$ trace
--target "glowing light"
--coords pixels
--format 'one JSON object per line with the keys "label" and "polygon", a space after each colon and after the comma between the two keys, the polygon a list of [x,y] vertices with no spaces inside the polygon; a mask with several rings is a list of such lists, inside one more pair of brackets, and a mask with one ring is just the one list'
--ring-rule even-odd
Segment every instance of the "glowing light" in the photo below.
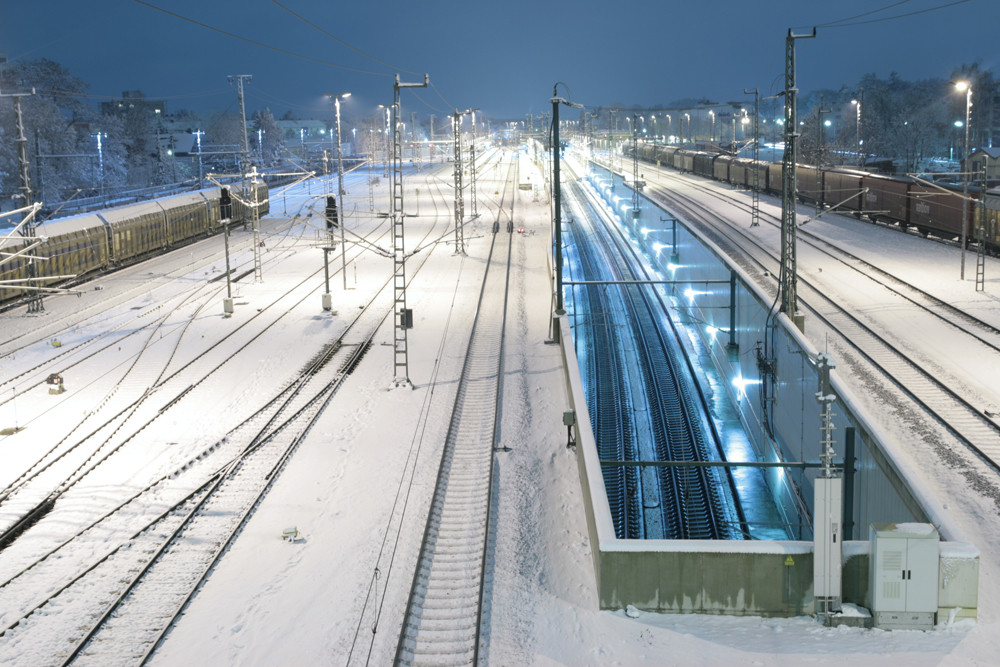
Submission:
{"label": "glowing light", "polygon": [[652,247],[654,251],[654,253],[658,256],[664,246],[660,243],[655,241]]}
{"label": "glowing light", "polygon": [[671,272],[672,277],[675,272],[676,272],[678,268],[681,268],[677,265],[673,263],[669,263],[667,267]]}
{"label": "glowing light", "polygon": [[741,400],[746,397],[746,388],[749,386],[761,384],[761,380],[747,380],[740,375],[733,379],[732,384],[737,390],[737,400]]}

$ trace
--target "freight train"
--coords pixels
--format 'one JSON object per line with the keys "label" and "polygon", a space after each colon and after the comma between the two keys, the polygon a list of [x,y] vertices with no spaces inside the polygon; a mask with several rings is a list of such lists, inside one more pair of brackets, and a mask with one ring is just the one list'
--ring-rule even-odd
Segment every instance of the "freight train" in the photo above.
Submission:
{"label": "freight train", "polygon": [[[932,184],[905,177],[894,177],[841,167],[824,168],[797,164],[797,196],[802,201],[862,217],[914,229],[922,234],[951,239],[961,237],[963,221],[963,188],[945,184]],[[760,191],[781,196],[783,164],[779,162],[756,161],[726,154],[644,143],[636,147],[639,159],[747,188],[753,187],[755,178]],[[964,208],[967,243],[977,243],[982,237],[990,254],[1000,254],[1000,190],[989,190],[984,197],[978,187],[969,190],[970,203]],[[984,206],[976,205],[981,198]],[[631,146],[625,150],[631,156]]]}
{"label": "freight train", "polygon": [[[208,189],[46,222],[35,227],[35,238],[46,237],[46,242],[29,253],[49,259],[35,262],[37,276],[82,276],[123,266],[222,230],[220,204],[224,187]],[[256,181],[249,189],[248,198],[232,196],[232,222],[239,224],[250,222],[252,203],[256,200],[259,216],[269,213],[268,186],[262,181]],[[26,295],[26,291],[4,282],[29,278],[28,259],[21,255],[0,266],[0,304],[7,304]],[[30,243],[30,239],[16,236],[4,243],[0,235],[0,258],[16,253]],[[38,284],[52,286],[60,281],[44,280]]]}

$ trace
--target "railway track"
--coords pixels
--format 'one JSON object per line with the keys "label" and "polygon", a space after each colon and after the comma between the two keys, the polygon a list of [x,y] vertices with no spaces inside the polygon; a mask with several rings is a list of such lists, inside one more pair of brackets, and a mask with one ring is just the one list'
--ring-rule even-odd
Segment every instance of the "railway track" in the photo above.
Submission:
{"label": "railway track", "polygon": [[[829,287],[800,272],[798,279],[799,305],[836,335],[835,345],[848,354],[865,364],[883,377],[995,470],[1000,470],[1000,420],[984,413],[983,408],[968,398],[978,392],[970,389],[966,380],[955,376],[919,350],[890,338],[872,317],[848,312],[839,300],[831,296]],[[674,194],[662,187],[646,185],[650,198],[698,223],[708,236],[757,275],[776,275],[779,262],[776,252],[755,235],[738,227],[717,223],[718,213],[691,199]],[[963,345],[980,346],[984,360],[1000,355],[995,328],[990,324],[952,307],[896,277],[879,272],[876,282],[891,290],[910,307],[915,307],[935,320],[939,326],[966,337]],[[858,258],[825,251],[838,261],[850,266],[862,261]],[[851,267],[867,276],[868,263]],[[777,284],[764,282],[764,288],[776,294]],[[957,318],[956,309],[963,315]]]}
{"label": "railway track", "polygon": [[[382,322],[393,312],[391,276],[338,342],[329,346],[300,373],[299,379],[207,452],[139,492],[0,585],[5,643],[17,656],[60,656],[66,663],[131,664],[146,659],[248,517],[282,465],[330,399],[344,376],[355,367]],[[52,607],[67,608],[89,603],[86,611],[72,612],[80,617],[97,619],[87,633],[53,631],[47,625]],[[82,567],[67,582],[65,560],[80,561]],[[38,591],[57,591],[54,595],[38,600]],[[94,595],[106,580],[111,591]],[[73,648],[65,649],[66,637],[73,637]],[[123,570],[130,572],[126,582],[119,581]],[[412,273],[417,276],[423,264],[421,260]],[[39,574],[48,569],[54,581]],[[36,646],[40,632],[45,646]],[[140,531],[134,532],[140,522],[147,521]],[[98,569],[112,573],[106,576],[97,574]],[[27,599],[18,596],[14,589],[20,589]]]}
{"label": "railway track", "polygon": [[[994,351],[1000,352],[1000,327],[984,320],[940,298],[830,241],[804,225],[818,216],[814,215],[799,223],[797,230],[797,243],[808,246],[867,280],[873,281],[920,309],[933,314],[943,322],[973,337]],[[732,190],[726,191],[715,184],[701,183],[697,177],[685,178],[660,170],[652,172],[652,184],[683,183],[685,187],[726,202],[735,208],[749,214],[751,209],[745,197],[737,196]],[[781,218],[760,210],[758,219],[780,232]],[[820,215],[836,213],[830,209],[825,209]],[[936,241],[954,245],[950,241]],[[884,228],[882,223],[872,223]]]}
{"label": "railway track", "polygon": [[[512,222],[516,161],[510,166],[494,231],[485,274],[436,481],[396,651],[395,664],[408,665],[476,664],[479,654],[480,628],[486,591],[484,581],[490,520],[494,454],[497,437],[498,403],[502,395],[503,344],[512,240],[511,224],[502,229],[500,218],[507,196],[511,199]],[[506,248],[496,241],[506,237]]]}
{"label": "railway track", "polygon": [[[602,461],[700,461],[724,459],[705,399],[694,380],[694,370],[677,341],[663,300],[649,284],[574,285],[574,291],[608,293],[600,304],[613,326],[609,334],[599,336],[616,341],[610,348],[577,336],[584,357],[612,356],[606,351],[619,349],[613,356],[619,368],[602,374],[618,380],[610,385],[595,385],[588,393],[599,414],[618,404],[635,407],[634,434],[627,436],[611,429],[599,433],[598,444],[634,440],[636,445],[619,446],[619,457],[601,455]],[[625,498],[613,500],[612,505],[627,505],[630,514],[619,537],[674,539],[726,539],[739,534],[729,527],[743,523],[733,482],[726,473],[693,467],[630,468],[623,469]],[[618,226],[605,223],[600,229],[595,221],[603,218],[597,209],[578,196],[570,200],[578,210],[570,227],[585,268],[585,279],[603,281],[653,280],[629,241]],[[601,470],[611,472],[616,466],[605,462]]]}
{"label": "railway track", "polygon": [[[55,498],[65,493],[166,414],[200,385],[236,357],[230,350],[244,348],[263,336],[321,288],[314,285],[320,268],[293,286],[287,293],[260,310],[165,377],[173,353],[151,382],[119,397],[117,402],[102,403],[106,417],[94,419],[98,411],[89,414],[33,466],[0,493],[0,521],[7,520],[0,535],[0,546],[5,546],[38,518],[38,508],[51,505]],[[88,421],[96,422],[84,436],[69,445],[66,439]]]}

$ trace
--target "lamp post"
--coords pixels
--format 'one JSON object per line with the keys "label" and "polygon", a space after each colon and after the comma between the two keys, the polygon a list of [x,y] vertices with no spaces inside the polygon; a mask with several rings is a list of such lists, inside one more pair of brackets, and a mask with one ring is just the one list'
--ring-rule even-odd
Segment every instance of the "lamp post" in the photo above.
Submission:
{"label": "lamp post", "polygon": [[961,80],[954,83],[957,91],[966,93],[965,140],[964,150],[965,158],[963,162],[963,201],[962,214],[960,279],[965,280],[965,266],[967,235],[969,168],[970,121],[972,89],[970,81]]}
{"label": "lamp post", "polygon": [[861,128],[862,118],[863,92],[863,86],[860,90],[859,97],[851,100],[851,104],[856,105],[856,161],[858,165],[863,167],[863,159],[861,149]]}
{"label": "lamp post", "polygon": [[339,223],[341,240],[342,270],[343,284],[345,291],[347,288],[346,255],[344,231],[344,226],[346,219],[343,203],[344,190],[343,185],[343,175],[341,131],[340,100],[351,96],[351,92],[346,92],[339,95],[326,94],[333,98],[335,106],[335,118],[338,178],[337,197],[337,203],[339,214]]}

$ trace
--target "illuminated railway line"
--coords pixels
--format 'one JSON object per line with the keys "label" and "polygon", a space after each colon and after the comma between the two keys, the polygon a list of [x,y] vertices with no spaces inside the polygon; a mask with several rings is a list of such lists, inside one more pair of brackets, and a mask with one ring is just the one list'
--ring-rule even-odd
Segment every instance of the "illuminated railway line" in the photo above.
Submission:
{"label": "illuminated railway line", "polygon": [[704,399],[694,379],[694,371],[679,344],[666,314],[667,308],[660,294],[650,285],[612,284],[619,281],[652,280],[620,227],[596,222],[603,216],[579,194],[570,200],[579,212],[568,225],[579,259],[581,280],[612,283],[572,286],[571,295],[587,309],[573,318],[577,324],[577,348],[587,370],[588,406],[592,415],[597,414],[595,434],[619,538],[698,539],[729,539],[738,537],[743,521],[733,482],[727,474],[699,466],[673,466],[642,469],[615,465],[610,461],[710,461],[724,458]]}
{"label": "illuminated railway line", "polygon": [[[830,346],[858,358],[853,364],[867,364],[872,370],[863,372],[866,376],[875,373],[893,386],[891,391],[900,397],[888,399],[911,419],[919,419],[905,403],[912,400],[933,419],[994,469],[1000,469],[1000,420],[985,413],[970,397],[974,393],[966,381],[940,369],[931,359],[918,351],[905,349],[880,332],[880,327],[863,313],[850,313],[830,293],[829,289],[800,271],[797,284],[798,304],[831,332]],[[895,277],[880,271],[868,272],[868,266],[852,255],[830,247],[830,243],[803,235],[800,241],[811,245],[831,259],[876,283],[907,308],[915,308],[934,319],[936,325],[952,330],[952,345],[982,346],[982,358],[996,357],[1000,352],[996,329],[988,323],[966,314],[959,318],[950,306]],[[720,222],[718,212],[691,198],[657,185],[647,177],[646,195],[680,214],[693,223],[753,276],[777,275],[781,260],[777,250],[769,247],[747,227]],[[777,293],[777,284],[765,279],[760,282],[768,292]]]}

